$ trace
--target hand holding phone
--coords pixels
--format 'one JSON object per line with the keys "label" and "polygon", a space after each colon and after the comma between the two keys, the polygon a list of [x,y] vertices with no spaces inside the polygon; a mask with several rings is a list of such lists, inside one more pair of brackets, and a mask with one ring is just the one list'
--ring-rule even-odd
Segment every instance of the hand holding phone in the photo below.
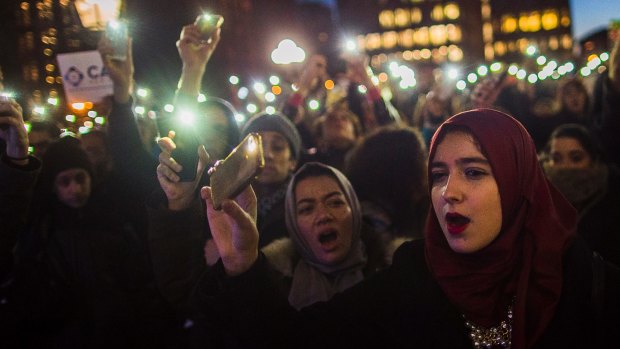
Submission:
{"label": "hand holding phone", "polygon": [[195,180],[196,176],[196,171],[198,164],[198,157],[197,150],[200,142],[196,134],[192,123],[184,121],[178,113],[170,117],[158,117],[156,120],[159,131],[160,137],[167,137],[172,130],[174,134],[173,140],[176,146],[171,155],[177,163],[181,165],[182,169],[176,172],[182,182],[191,182]]}
{"label": "hand holding phone", "polygon": [[124,21],[111,21],[107,23],[105,35],[110,41],[113,49],[113,53],[109,58],[116,60],[125,61],[127,58],[127,45],[129,37],[128,34],[127,23]]}
{"label": "hand holding phone", "polygon": [[197,26],[201,35],[201,40],[208,42],[217,29],[221,27],[224,21],[224,17],[220,15],[216,14],[210,14],[206,13],[198,17],[196,21]]}
{"label": "hand holding phone", "polygon": [[244,139],[224,160],[220,161],[213,167],[209,170],[211,191],[213,201],[213,205],[216,210],[220,210],[224,200],[234,198],[243,191],[265,166],[261,136],[257,133],[250,133]]}

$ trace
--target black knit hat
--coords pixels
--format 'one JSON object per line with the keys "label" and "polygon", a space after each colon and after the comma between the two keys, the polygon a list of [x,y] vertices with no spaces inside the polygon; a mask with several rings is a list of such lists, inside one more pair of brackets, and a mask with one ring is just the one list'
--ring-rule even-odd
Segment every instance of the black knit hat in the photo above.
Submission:
{"label": "black knit hat", "polygon": [[93,167],[85,151],[80,146],[80,140],[70,136],[66,136],[51,144],[42,159],[42,172],[41,177],[51,184],[59,173],[68,169],[79,168],[86,170],[90,175],[92,179],[93,175]]}
{"label": "black knit hat", "polygon": [[301,144],[301,138],[294,124],[284,115],[277,113],[272,114],[264,113],[256,115],[247,121],[242,131],[242,138],[252,132],[274,131],[279,133],[286,138],[291,149],[292,154],[295,159],[299,159]]}

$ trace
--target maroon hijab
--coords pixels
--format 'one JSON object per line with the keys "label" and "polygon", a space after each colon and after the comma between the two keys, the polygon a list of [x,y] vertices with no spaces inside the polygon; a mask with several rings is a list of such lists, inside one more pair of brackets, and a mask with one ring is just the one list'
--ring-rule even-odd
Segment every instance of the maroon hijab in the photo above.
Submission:
{"label": "maroon hijab", "polygon": [[426,227],[426,258],[432,273],[451,302],[459,308],[468,319],[479,325],[488,327],[497,325],[506,318],[506,309],[515,297],[512,342],[512,348],[530,348],[544,331],[551,320],[560,297],[562,286],[562,257],[575,233],[576,221],[576,212],[554,187],[549,185],[539,165],[534,144],[530,136],[520,123],[506,114],[491,109],[478,109],[457,114],[445,122],[434,135],[430,148],[429,163],[433,159],[438,145],[453,125],[469,130],[479,144],[481,151],[489,161],[499,189],[502,209],[502,226],[500,234],[490,245],[477,252],[469,254],[460,254],[451,250],[443,234],[434,211],[430,210]]}

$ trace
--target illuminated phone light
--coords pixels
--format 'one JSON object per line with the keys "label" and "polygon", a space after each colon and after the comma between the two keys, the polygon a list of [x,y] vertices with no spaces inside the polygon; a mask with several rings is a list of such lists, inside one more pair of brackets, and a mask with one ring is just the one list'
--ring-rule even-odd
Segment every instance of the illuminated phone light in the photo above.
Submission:
{"label": "illuminated phone light", "polygon": [[358,92],[361,94],[363,94],[367,93],[367,89],[366,86],[362,85],[359,85],[358,88]]}
{"label": "illuminated phone light", "polygon": [[357,45],[355,41],[350,39],[345,41],[345,49],[348,51],[356,51],[357,49]]}
{"label": "illuminated phone light", "polygon": [[272,86],[271,90],[274,95],[276,95],[276,96],[281,94],[282,92],[282,88],[279,86]]}
{"label": "illuminated phone light", "polygon": [[308,102],[308,106],[310,110],[318,110],[320,108],[320,104],[319,101],[313,99]]}
{"label": "illuminated phone light", "polygon": [[277,76],[273,75],[271,76],[270,76],[269,80],[270,84],[275,85],[279,85],[280,83],[280,78]]}
{"label": "illuminated phone light", "polygon": [[246,118],[244,114],[238,113],[236,115],[235,113],[235,118],[236,122],[240,124],[244,122]]}
{"label": "illuminated phone light", "polygon": [[112,29],[117,30],[120,28],[120,24],[119,22],[115,20],[112,20],[108,22],[109,25]]}
{"label": "illuminated phone light", "polygon": [[456,84],[456,88],[461,91],[462,91],[466,88],[467,84],[464,80],[459,80]]}
{"label": "illuminated phone light", "polygon": [[478,78],[476,74],[475,73],[471,73],[469,74],[468,75],[467,79],[470,83],[474,83],[476,82]]}
{"label": "illuminated phone light", "polygon": [[556,80],[560,78],[562,76],[557,72],[553,72],[551,76],[552,78],[552,79]]}
{"label": "illuminated phone light", "polygon": [[566,67],[567,71],[568,72],[572,72],[574,69],[575,68],[573,63],[569,62],[564,65]]}
{"label": "illuminated phone light", "polygon": [[528,77],[528,82],[532,84],[536,83],[538,80],[538,78],[536,74],[530,74]]}
{"label": "illuminated phone light", "polygon": [[92,109],[93,107],[93,103],[91,102],[85,102],[84,104],[84,108],[87,109]]}
{"label": "illuminated phone light", "polygon": [[602,62],[600,59],[601,58],[596,57],[587,63],[587,67],[591,70],[593,70],[597,68]]}
{"label": "illuminated phone light", "polygon": [[15,94],[11,92],[5,91],[0,94],[2,97],[11,98],[15,98]]}
{"label": "illuminated phone light", "polygon": [[483,66],[478,67],[477,71],[478,75],[482,76],[486,76],[488,73],[488,68],[486,66],[482,65]]}
{"label": "illuminated phone light", "polygon": [[531,45],[529,46],[528,46],[526,50],[526,54],[530,56],[534,55],[536,52],[536,47],[532,45]]}
{"label": "illuminated phone light", "polygon": [[391,73],[392,77],[399,77],[399,66],[397,62],[391,62],[388,67]]}
{"label": "illuminated phone light", "polygon": [[273,93],[269,92],[265,94],[265,100],[268,102],[274,102],[276,98],[276,97]]}
{"label": "illuminated phone light", "polygon": [[552,60],[550,61],[549,62],[546,67],[549,67],[549,69],[554,70],[558,67],[558,65],[556,61]]}
{"label": "illuminated phone light", "polygon": [[92,110],[88,112],[87,115],[92,118],[98,117],[96,116],[98,115],[96,111]]}
{"label": "illuminated phone light", "polygon": [[458,78],[459,74],[458,70],[456,68],[452,68],[448,70],[447,73],[448,78],[453,79],[454,79]]}
{"label": "illuminated phone light", "polygon": [[540,65],[541,65],[545,64],[547,60],[545,56],[539,56],[536,60],[537,64]]}
{"label": "illuminated phone light", "polygon": [[299,90],[299,86],[296,84],[292,84],[291,87],[294,92],[297,92]]}
{"label": "illuminated phone light", "polygon": [[85,121],[84,124],[84,126],[90,129],[94,127],[94,123],[91,121]]}
{"label": "illuminated phone light", "polygon": [[47,101],[49,105],[57,106],[58,104],[58,99],[56,98],[50,97],[50,99],[49,97]]}
{"label": "illuminated phone light", "polygon": [[28,152],[29,154],[33,154],[34,152],[34,148],[33,146],[29,146],[28,148]]}
{"label": "illuminated phone light", "polygon": [[583,67],[580,71],[580,74],[584,77],[586,77],[590,75],[591,73],[591,69],[587,67]]}
{"label": "illuminated phone light", "polygon": [[73,109],[76,110],[84,110],[85,106],[84,103],[73,103],[72,106]]}
{"label": "illuminated phone light", "polygon": [[148,96],[149,94],[148,90],[143,88],[138,88],[136,93],[137,93],[138,96],[144,98]]}
{"label": "illuminated phone light", "polygon": [[399,84],[399,87],[404,90],[409,88],[409,85],[405,80],[401,80]]}
{"label": "illuminated phone light", "polygon": [[100,125],[106,124],[105,123],[105,118],[100,116],[95,118],[95,123],[96,123]]}
{"label": "illuminated phone light", "polygon": [[143,115],[145,112],[145,108],[142,106],[136,106],[134,110],[136,114]]}
{"label": "illuminated phone light", "polygon": [[229,77],[229,82],[233,85],[238,85],[240,81],[239,77],[238,77],[234,75],[233,75]]}
{"label": "illuminated phone light", "polygon": [[239,99],[241,99],[243,100],[247,98],[249,94],[249,89],[246,87],[241,87],[238,92],[237,94]]}
{"label": "illuminated phone light", "polygon": [[251,103],[246,106],[246,110],[250,113],[256,113],[258,111],[258,107],[254,104]]}
{"label": "illuminated phone light", "polygon": [[207,98],[204,94],[200,93],[197,98],[197,101],[200,103],[206,102]]}
{"label": "illuminated phone light", "polygon": [[195,122],[195,118],[196,118],[194,113],[190,111],[186,110],[182,111],[181,110],[178,114],[178,117],[181,122],[187,125],[193,125]]}
{"label": "illuminated phone light", "polygon": [[599,57],[600,57],[600,59],[604,62],[608,60],[609,58],[609,54],[606,52],[602,52],[604,53],[601,53]]}
{"label": "illuminated phone light", "polygon": [[251,153],[255,152],[257,149],[257,145],[254,139],[255,138],[250,137],[249,139],[248,137],[247,151]]}
{"label": "illuminated phone light", "polygon": [[560,66],[557,70],[557,72],[561,75],[565,75],[567,72],[567,70],[565,66]]}
{"label": "illuminated phone light", "polygon": [[540,80],[544,80],[550,75],[546,73],[548,72],[542,71],[538,73],[538,79]]}
{"label": "illuminated phone light", "polygon": [[490,69],[492,72],[496,73],[500,71],[502,67],[502,63],[498,62],[493,62],[495,63],[491,64]]}
{"label": "illuminated phone light", "polygon": [[379,81],[378,77],[373,75],[371,78],[371,81],[374,86],[380,85],[379,84],[380,81]]}
{"label": "illuminated phone light", "polygon": [[516,74],[518,71],[519,70],[517,66],[515,65],[510,65],[508,69],[508,73],[511,75],[516,75]]}
{"label": "illuminated phone light", "polygon": [[517,79],[522,80],[526,78],[527,74],[528,73],[524,70],[522,69],[518,71],[516,75]]}
{"label": "illuminated phone light", "polygon": [[276,108],[272,106],[267,106],[265,110],[266,113],[270,115],[271,115],[275,114],[276,110]]}
{"label": "illuminated phone light", "polygon": [[26,122],[24,123],[24,127],[27,133],[30,133],[32,125],[30,124],[32,123]]}
{"label": "illuminated phone light", "polygon": [[324,87],[328,90],[332,90],[335,86],[335,84],[333,80],[329,79],[324,82]]}
{"label": "illuminated phone light", "polygon": [[38,106],[33,108],[33,113],[41,115],[45,114],[45,108]]}
{"label": "illuminated phone light", "polygon": [[264,94],[266,91],[266,87],[263,83],[259,82],[255,82],[253,86],[254,91],[260,94]]}
{"label": "illuminated phone light", "polygon": [[80,126],[82,127],[79,127],[78,132],[81,134],[85,134],[89,132],[90,130],[90,129],[84,126]]}
{"label": "illuminated phone light", "polygon": [[174,110],[174,106],[171,104],[167,104],[164,106],[164,110],[167,112],[172,113]]}
{"label": "illuminated phone light", "polygon": [[73,123],[76,121],[76,116],[71,114],[67,115],[65,117],[66,122],[67,121]]}

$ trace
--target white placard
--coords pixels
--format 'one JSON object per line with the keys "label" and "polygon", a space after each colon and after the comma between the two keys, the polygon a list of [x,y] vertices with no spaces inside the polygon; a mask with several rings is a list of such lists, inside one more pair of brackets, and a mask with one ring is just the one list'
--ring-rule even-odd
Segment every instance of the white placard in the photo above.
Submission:
{"label": "white placard", "polygon": [[94,50],[74,53],[58,54],[57,58],[63,80],[63,85],[68,103],[85,102],[91,102],[95,103],[101,101],[104,97],[113,94],[113,83],[103,65],[101,57],[98,51]]}

